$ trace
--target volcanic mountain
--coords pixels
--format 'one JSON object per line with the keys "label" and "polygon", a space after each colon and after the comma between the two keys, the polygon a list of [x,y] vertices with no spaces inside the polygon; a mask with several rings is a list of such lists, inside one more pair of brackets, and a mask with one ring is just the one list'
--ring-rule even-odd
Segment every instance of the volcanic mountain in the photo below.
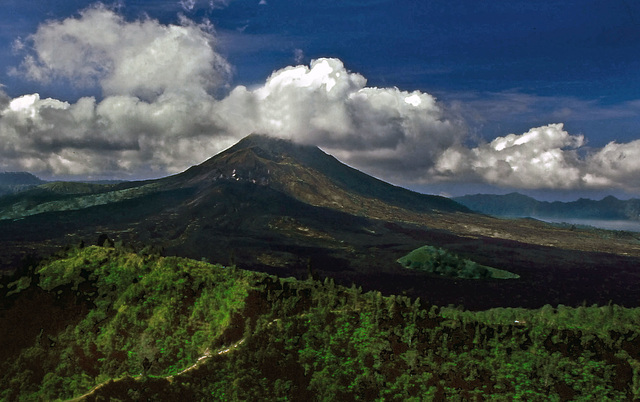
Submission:
{"label": "volcanic mountain", "polygon": [[[24,192],[0,198],[0,265],[5,269],[15,268],[34,255],[45,255],[66,244],[94,243],[101,233],[113,240],[141,248],[150,246],[168,253],[287,276],[308,276],[331,277],[347,285],[353,283],[387,293],[404,293],[441,304],[462,304],[472,309],[499,306],[539,306],[549,304],[605,303],[612,300],[623,305],[640,301],[640,241],[633,234],[564,229],[531,220],[504,220],[470,212],[467,208],[447,198],[416,193],[378,180],[345,165],[316,147],[261,135],[251,135],[227,150],[182,173],[157,180],[112,184],[48,183]],[[454,280],[405,269],[395,261],[412,250],[425,245],[441,247],[481,264],[513,272],[521,278],[507,282],[496,280]]]}
{"label": "volcanic mountain", "polygon": [[421,194],[388,184],[347,166],[314,146],[296,144],[290,141],[254,134],[247,137],[234,146],[205,162],[167,180],[167,182],[176,182],[178,187],[188,187],[209,188],[219,180],[225,181],[249,183],[270,188],[307,204],[334,209],[353,214],[379,218],[385,217],[389,212],[380,209],[398,208],[422,212],[468,212],[467,208],[447,198]]}

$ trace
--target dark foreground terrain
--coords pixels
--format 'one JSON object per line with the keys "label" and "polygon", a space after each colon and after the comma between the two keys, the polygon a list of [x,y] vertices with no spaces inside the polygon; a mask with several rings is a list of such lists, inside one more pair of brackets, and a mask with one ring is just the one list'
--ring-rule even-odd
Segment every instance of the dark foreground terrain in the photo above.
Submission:
{"label": "dark foreground terrain", "polygon": [[439,307],[427,301],[364,291],[357,286],[343,287],[331,281],[283,279],[274,276],[175,257],[163,257],[118,246],[73,248],[0,282],[0,336],[4,346],[0,351],[0,399],[5,400],[208,400],[326,400],[333,401],[368,400],[553,400],[637,400],[640,396],[640,310],[615,305],[570,307],[546,305],[534,310],[501,308],[478,312]]}
{"label": "dark foreground terrain", "polygon": [[[556,227],[528,219],[498,219],[475,213],[446,198],[415,193],[377,180],[345,165],[316,148],[254,134],[217,156],[180,174],[157,180],[114,184],[47,183],[27,191],[0,198],[0,266],[7,272],[26,265],[67,245],[93,244],[100,233],[118,242],[161,250],[164,254],[194,258],[287,277],[306,278],[310,273],[319,279],[330,278],[348,287],[353,283],[367,290],[418,297],[438,305],[459,305],[475,310],[497,307],[540,307],[546,304],[572,306],[614,303],[630,307],[640,304],[640,234]],[[520,278],[507,281],[445,278],[401,267],[396,261],[410,251],[426,245],[442,248],[476,263],[511,272]]]}
{"label": "dark foreground terrain", "polygon": [[[380,181],[344,165],[316,148],[252,135],[226,151],[176,176],[142,182],[102,184],[48,183],[0,199],[0,340],[0,400],[393,400],[634,400],[640,398],[640,234],[553,226],[531,219],[498,219],[475,213],[449,199],[415,193]],[[441,256],[430,271],[396,260],[423,246]],[[462,275],[465,267],[489,267],[509,277],[501,280],[484,275]],[[436,273],[455,271],[443,261],[454,261],[460,275],[442,276]]]}

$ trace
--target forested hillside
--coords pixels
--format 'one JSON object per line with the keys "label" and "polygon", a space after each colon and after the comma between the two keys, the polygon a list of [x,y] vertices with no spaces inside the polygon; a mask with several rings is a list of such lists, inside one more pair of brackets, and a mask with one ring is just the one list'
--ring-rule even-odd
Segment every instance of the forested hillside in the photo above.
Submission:
{"label": "forested hillside", "polygon": [[1,290],[0,336],[5,346],[0,353],[0,397],[4,400],[48,400],[77,398],[85,400],[369,400],[542,400],[631,400],[640,397],[640,309],[629,309],[615,305],[583,307],[547,306],[537,310],[499,309],[477,312],[431,305],[425,301],[338,286],[331,279],[298,281],[175,257],[163,257],[146,250],[138,253],[107,243],[107,247],[79,247],[3,279]]}

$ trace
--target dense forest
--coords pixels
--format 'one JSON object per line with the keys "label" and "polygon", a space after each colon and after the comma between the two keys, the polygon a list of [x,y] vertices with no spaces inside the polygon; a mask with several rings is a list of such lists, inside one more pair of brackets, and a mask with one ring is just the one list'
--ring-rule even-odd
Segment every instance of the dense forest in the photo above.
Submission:
{"label": "dense forest", "polygon": [[330,278],[299,281],[176,257],[163,257],[149,249],[134,251],[107,241],[104,246],[74,247],[45,261],[28,265],[10,277],[4,277],[0,289],[0,334],[4,347],[0,352],[0,399],[5,400],[249,400],[595,400],[632,400],[640,397],[640,309],[614,305],[569,307],[548,305],[535,310],[501,308],[475,312],[452,306],[435,306],[424,300],[363,291],[358,287],[338,287]]}

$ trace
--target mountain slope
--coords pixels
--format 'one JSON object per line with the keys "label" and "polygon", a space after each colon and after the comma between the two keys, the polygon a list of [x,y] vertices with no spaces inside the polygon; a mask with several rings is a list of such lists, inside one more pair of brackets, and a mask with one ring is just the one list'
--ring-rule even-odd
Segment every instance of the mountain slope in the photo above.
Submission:
{"label": "mountain slope", "polygon": [[342,163],[314,146],[302,145],[281,139],[277,139],[263,135],[254,134],[247,137],[229,149],[169,180],[179,179],[184,184],[210,183],[219,179],[251,182],[255,184],[270,186],[295,198],[313,205],[339,209],[354,213],[383,202],[388,205],[420,212],[440,211],[445,212],[468,212],[466,208],[444,197],[420,194],[400,187],[394,186],[365,174]]}
{"label": "mountain slope", "polygon": [[179,188],[195,188],[205,196],[212,185],[224,182],[249,183],[274,189],[308,204],[336,209],[346,212],[384,219],[394,208],[407,209],[419,212],[467,212],[466,208],[444,197],[421,194],[383,182],[345,165],[316,147],[301,145],[288,141],[255,134],[247,137],[232,147],[199,165],[195,166],[180,174],[161,179],[135,183],[108,184],[68,183],[57,182],[38,187],[27,194],[0,202],[0,219],[14,219],[39,213],[80,209],[139,197],[155,192]]}
{"label": "mountain slope", "polygon": [[572,202],[554,202],[538,201],[533,198],[517,193],[511,193],[504,195],[476,194],[453,198],[458,202],[475,211],[496,216],[519,217],[532,217],[562,219],[592,219],[615,220],[640,220],[640,199],[620,200],[612,196],[608,196],[598,201],[583,198]]}
{"label": "mountain slope", "polygon": [[[389,294],[405,292],[441,304],[462,304],[470,308],[483,308],[495,306],[540,306],[546,304],[606,303],[610,300],[623,304],[637,304],[640,299],[640,240],[630,234],[562,229],[531,220],[504,220],[474,213],[454,202],[441,197],[422,195],[390,185],[344,165],[315,147],[301,146],[288,141],[253,135],[207,161],[182,173],[162,179],[96,186],[47,185],[0,200],[0,257],[1,269],[14,269],[40,255],[45,255],[69,244],[93,244],[102,233],[117,242],[163,249],[166,254],[201,259],[284,276],[309,277],[331,277],[343,285],[354,283]],[[509,271],[521,277],[507,285],[490,281],[454,281],[403,268],[395,261],[409,252],[425,245],[438,247],[479,264]]]}
{"label": "mountain slope", "polygon": [[38,185],[44,183],[44,181],[33,175],[29,173],[25,172],[4,172],[0,174],[0,186],[19,185]]}

